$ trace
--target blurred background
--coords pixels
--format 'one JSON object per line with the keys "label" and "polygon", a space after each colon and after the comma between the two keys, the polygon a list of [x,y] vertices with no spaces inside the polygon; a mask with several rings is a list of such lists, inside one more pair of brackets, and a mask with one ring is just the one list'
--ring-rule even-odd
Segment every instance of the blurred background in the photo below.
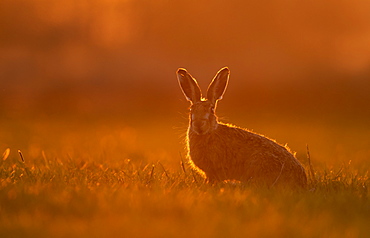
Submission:
{"label": "blurred background", "polygon": [[365,1],[299,1],[185,0],[174,1],[164,0],[80,0],[1,0],[0,8],[0,151],[9,147],[14,151],[21,149],[26,157],[38,159],[43,153],[50,158],[61,157],[104,159],[108,158],[156,161],[178,165],[180,158],[185,156],[183,141],[187,125],[187,103],[179,88],[175,73],[178,67],[185,67],[198,81],[204,91],[215,74],[221,67],[228,66],[231,71],[230,83],[224,98],[219,104],[218,113],[222,120],[266,135],[298,152],[297,156],[306,164],[306,144],[308,144],[314,165],[340,166],[351,161],[358,169],[368,166],[370,156],[370,3]]}

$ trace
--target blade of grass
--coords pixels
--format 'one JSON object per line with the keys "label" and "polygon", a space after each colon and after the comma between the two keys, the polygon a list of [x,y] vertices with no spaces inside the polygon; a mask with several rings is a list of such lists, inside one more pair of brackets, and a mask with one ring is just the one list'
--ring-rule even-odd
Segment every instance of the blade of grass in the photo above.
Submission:
{"label": "blade of grass", "polygon": [[10,154],[10,148],[7,148],[4,152],[2,156],[2,160],[5,161],[8,157]]}

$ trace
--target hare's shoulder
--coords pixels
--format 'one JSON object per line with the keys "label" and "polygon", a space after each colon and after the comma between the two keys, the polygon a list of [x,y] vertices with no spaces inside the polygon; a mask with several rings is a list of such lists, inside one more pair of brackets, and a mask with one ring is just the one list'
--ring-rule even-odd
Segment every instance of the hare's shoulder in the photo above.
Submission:
{"label": "hare's shoulder", "polygon": [[219,123],[218,126],[218,131],[220,134],[224,134],[226,135],[240,137],[244,138],[248,140],[264,140],[275,141],[273,140],[268,138],[261,134],[256,133],[251,130],[244,128],[239,127],[231,124],[225,123]]}

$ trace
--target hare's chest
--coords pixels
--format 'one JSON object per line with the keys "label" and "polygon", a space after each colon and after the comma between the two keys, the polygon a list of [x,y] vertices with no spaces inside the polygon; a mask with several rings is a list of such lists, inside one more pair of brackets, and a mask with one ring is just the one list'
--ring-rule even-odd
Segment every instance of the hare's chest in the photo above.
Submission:
{"label": "hare's chest", "polygon": [[217,143],[212,143],[212,140],[206,140],[208,141],[203,141],[203,143],[193,143],[195,144],[190,143],[189,149],[190,147],[190,156],[195,165],[204,170],[206,170],[210,168],[216,168],[221,166],[225,163],[230,159],[230,155],[229,155],[227,146]]}

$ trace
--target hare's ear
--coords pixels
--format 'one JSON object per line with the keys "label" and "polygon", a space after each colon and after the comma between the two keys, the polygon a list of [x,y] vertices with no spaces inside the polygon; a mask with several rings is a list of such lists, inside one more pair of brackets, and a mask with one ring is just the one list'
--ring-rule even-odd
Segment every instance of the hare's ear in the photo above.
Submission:
{"label": "hare's ear", "polygon": [[222,99],[224,93],[228,84],[229,76],[230,72],[228,68],[226,67],[225,67],[218,71],[218,72],[210,84],[207,90],[207,99],[211,101],[212,103],[216,103],[216,101]]}
{"label": "hare's ear", "polygon": [[194,103],[201,100],[201,91],[198,85],[196,80],[184,69],[183,68],[179,68],[177,72],[177,75],[180,86],[187,100],[192,102]]}

